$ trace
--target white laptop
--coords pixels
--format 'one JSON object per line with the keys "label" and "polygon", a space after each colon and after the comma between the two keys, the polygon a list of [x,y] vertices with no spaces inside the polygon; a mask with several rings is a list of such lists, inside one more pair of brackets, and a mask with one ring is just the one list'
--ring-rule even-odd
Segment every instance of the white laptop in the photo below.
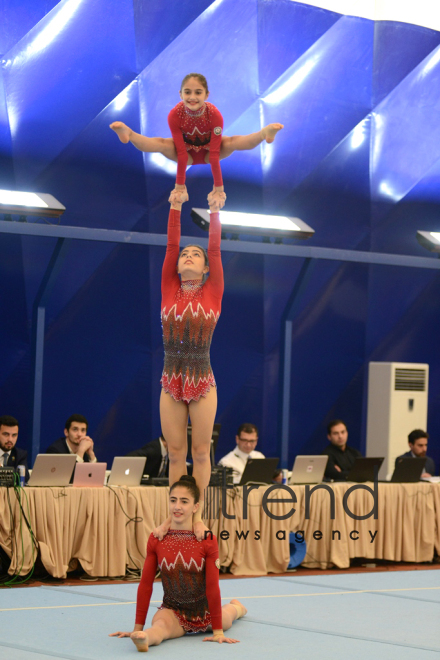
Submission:
{"label": "white laptop", "polygon": [[68,486],[76,463],[76,455],[65,454],[38,454],[35,461],[30,478],[27,485],[32,487],[36,486],[49,487],[59,487]]}
{"label": "white laptop", "polygon": [[112,466],[107,485],[112,486],[139,486],[141,481],[145,464],[145,457],[115,457]]}
{"label": "white laptop", "polygon": [[297,456],[294,463],[291,476],[289,480],[289,484],[317,484],[322,482],[328,460],[328,455],[317,455],[315,456]]}
{"label": "white laptop", "polygon": [[102,463],[98,462],[94,463],[87,462],[81,463],[77,463],[75,469],[73,483],[73,487],[103,487],[104,485],[107,463]]}

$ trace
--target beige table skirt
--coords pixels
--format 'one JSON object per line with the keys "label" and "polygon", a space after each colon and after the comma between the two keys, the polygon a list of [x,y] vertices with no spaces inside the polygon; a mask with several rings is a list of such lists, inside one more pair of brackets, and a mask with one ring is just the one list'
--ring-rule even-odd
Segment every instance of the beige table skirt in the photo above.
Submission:
{"label": "beige table skirt", "polygon": [[[378,484],[378,519],[355,520],[343,509],[344,496],[353,484],[341,483],[328,485],[334,496],[335,518],[331,518],[329,491],[319,488],[310,496],[309,514],[306,520],[306,495],[304,486],[292,487],[297,501],[294,505],[288,492],[278,488],[269,494],[269,499],[285,499],[290,501],[267,503],[268,516],[263,508],[263,498],[267,487],[251,490],[247,496],[247,507],[243,506],[243,487],[228,490],[225,503],[226,514],[236,519],[224,517],[219,503],[217,516],[206,521],[218,538],[221,565],[229,568],[234,575],[261,575],[284,572],[289,562],[289,532],[296,532],[298,540],[304,536],[307,546],[307,553],[303,565],[310,568],[349,567],[351,558],[360,557],[411,562],[431,561],[435,551],[440,554],[440,484],[420,483],[414,484]],[[127,568],[142,568],[148,537],[154,527],[164,520],[167,514],[168,489],[151,487],[120,488],[26,488],[21,503],[36,538],[42,562],[50,575],[62,578],[79,563],[90,576],[124,576]],[[20,507],[13,489],[0,488],[0,545],[11,558],[10,573],[28,574],[37,553],[23,517],[20,525]],[[352,515],[365,516],[373,509],[373,495],[369,492],[359,488],[349,494],[346,504]],[[289,514],[294,509],[294,513],[284,520],[280,518]]]}

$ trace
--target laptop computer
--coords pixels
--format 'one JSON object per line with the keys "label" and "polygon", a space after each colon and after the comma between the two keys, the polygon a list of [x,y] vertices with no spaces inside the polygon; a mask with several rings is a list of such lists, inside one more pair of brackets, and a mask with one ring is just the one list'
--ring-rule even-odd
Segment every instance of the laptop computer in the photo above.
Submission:
{"label": "laptop computer", "polygon": [[77,463],[75,467],[74,477],[72,486],[76,487],[103,487],[104,485],[107,463],[95,463],[86,462],[82,463]]}
{"label": "laptop computer", "polygon": [[292,468],[292,473],[288,483],[291,485],[298,484],[314,484],[321,483],[323,479],[328,459],[328,455],[303,456],[297,455]]}
{"label": "laptop computer", "polygon": [[107,485],[112,486],[139,486],[141,482],[143,472],[145,464],[145,457],[115,457],[112,466]]}
{"label": "laptop computer", "polygon": [[248,458],[242,477],[238,485],[242,485],[250,483],[267,484],[271,484],[273,476],[279,461],[279,458]]}
{"label": "laptop computer", "polygon": [[377,465],[377,475],[384,460],[384,457],[356,457],[354,464],[347,476],[347,481],[356,482],[374,481],[375,475],[375,468]]}
{"label": "laptop computer", "polygon": [[38,454],[35,461],[30,478],[27,485],[33,487],[59,487],[68,486],[76,463],[76,455],[72,454]]}
{"label": "laptop computer", "polygon": [[420,481],[422,473],[424,469],[426,461],[426,458],[414,457],[403,457],[398,462],[391,478],[391,482],[396,483],[411,483]]}

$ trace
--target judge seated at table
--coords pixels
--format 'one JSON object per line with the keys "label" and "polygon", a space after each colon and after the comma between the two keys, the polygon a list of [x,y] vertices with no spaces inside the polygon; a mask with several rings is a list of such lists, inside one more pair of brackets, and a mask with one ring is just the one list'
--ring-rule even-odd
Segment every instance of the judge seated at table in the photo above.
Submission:
{"label": "judge seated at table", "polygon": [[127,456],[141,457],[145,457],[146,461],[144,470],[144,474],[148,474],[150,478],[161,477],[168,478],[169,473],[168,447],[165,439],[162,434],[160,437],[151,441],[140,448],[128,453]]}
{"label": "judge seated at table", "polygon": [[396,458],[395,465],[402,459],[407,457],[418,458],[426,458],[424,469],[424,471],[421,476],[423,478],[428,478],[434,476],[435,472],[435,465],[433,459],[427,456],[427,451],[429,434],[421,429],[417,429],[408,434],[409,451]]}
{"label": "judge seated at table", "polygon": [[25,467],[25,477],[26,483],[29,478],[27,459],[27,451],[19,448],[16,446],[19,430],[19,423],[15,418],[9,415],[0,416],[0,466],[17,468],[20,464]]}
{"label": "judge seated at table", "polygon": [[64,436],[60,438],[47,448],[46,453],[51,454],[76,454],[76,462],[98,462],[94,452],[94,441],[87,435],[88,425],[88,421],[83,415],[73,414],[68,419],[65,424],[64,432]]}
{"label": "judge seated at table", "polygon": [[329,456],[324,477],[336,481],[342,481],[346,480],[349,473],[354,464],[357,457],[362,457],[362,454],[357,450],[347,445],[348,435],[348,431],[345,422],[339,419],[335,419],[330,422],[327,427],[327,437],[330,442],[329,446],[321,453]]}
{"label": "judge seated at table", "polygon": [[248,458],[265,458],[264,454],[255,450],[258,440],[258,429],[256,425],[249,423],[245,423],[239,426],[235,439],[236,441],[236,446],[234,450],[230,452],[221,459],[218,464],[222,466],[233,468],[233,484],[239,484],[247,462]]}

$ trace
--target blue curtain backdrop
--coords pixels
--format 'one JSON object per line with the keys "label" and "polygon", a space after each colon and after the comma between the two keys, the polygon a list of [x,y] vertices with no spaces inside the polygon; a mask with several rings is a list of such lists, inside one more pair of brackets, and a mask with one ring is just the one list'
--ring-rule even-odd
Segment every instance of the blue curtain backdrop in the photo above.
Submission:
{"label": "blue curtain backdrop", "polygon": [[[439,230],[440,192],[440,32],[392,21],[375,22],[285,0],[193,0],[187,3],[175,0],[62,0],[3,0],[0,27],[0,188],[50,192],[68,207],[60,222],[67,225],[164,233],[175,166],[160,157],[142,154],[129,145],[122,145],[107,125],[117,119],[148,135],[168,136],[167,113],[177,103],[180,80],[191,70],[207,75],[212,101],[223,112],[226,135],[249,133],[274,120],[286,124],[273,145],[235,154],[222,163],[229,209],[298,215],[315,228],[314,245],[426,256],[415,240],[416,229]],[[160,434],[158,407],[162,354],[160,318],[160,275],[164,248],[78,243],[72,245],[48,304],[41,445],[43,450],[62,434],[65,419],[74,411],[87,415],[98,458],[109,461]],[[430,454],[440,463],[439,273],[424,270],[321,262],[316,265],[294,322],[290,454],[318,452],[326,445],[325,422],[336,416],[347,420],[350,444],[363,450],[365,441],[366,375],[370,360],[422,362],[430,363],[429,418]],[[222,314],[214,336],[211,356],[219,392],[218,421],[223,425],[218,457],[233,447],[236,427],[243,421],[254,421],[261,429],[260,449],[267,455],[279,454],[278,404],[281,318],[302,260],[227,253],[224,259],[226,287]],[[21,420],[20,445],[25,446],[30,436],[31,320],[33,302],[56,239],[0,235],[0,410]],[[209,166],[200,166],[187,171],[191,206],[203,206],[212,184]],[[183,213],[183,234],[201,236],[191,221],[188,204]]]}

